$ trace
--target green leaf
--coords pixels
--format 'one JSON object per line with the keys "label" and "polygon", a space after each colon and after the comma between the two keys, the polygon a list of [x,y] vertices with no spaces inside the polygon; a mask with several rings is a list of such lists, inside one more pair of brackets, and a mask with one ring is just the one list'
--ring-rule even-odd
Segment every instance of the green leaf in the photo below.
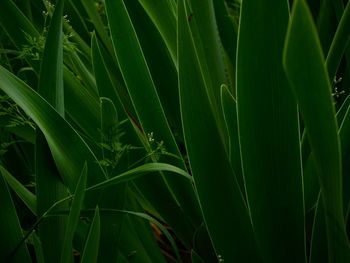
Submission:
{"label": "green leaf", "polygon": [[208,262],[216,262],[218,258],[217,257],[215,252],[212,246],[212,242],[208,233],[208,231],[204,223],[199,228],[197,228],[195,234],[193,238],[193,246],[192,251],[196,254],[201,258]]}
{"label": "green leaf", "polygon": [[[64,5],[64,0],[59,0],[56,4],[48,31],[44,50],[40,68],[38,88],[38,92],[63,118],[65,113],[64,100],[63,71],[63,43],[62,20]],[[35,157],[35,174],[37,202],[37,214],[41,215],[54,203],[67,195],[67,190],[61,179],[51,154],[51,151],[41,130],[36,129]],[[46,261],[59,262],[62,244],[61,239],[63,239],[64,231],[66,223],[65,218],[61,217],[49,218],[39,225],[39,236],[41,240]],[[53,235],[57,238],[52,239]],[[62,209],[66,206],[62,205]]]}
{"label": "green leaf", "polygon": [[[179,104],[177,70],[177,64],[170,58],[169,51],[157,29],[157,25],[152,23],[151,19],[146,14],[138,0],[130,0],[125,2],[129,15],[134,27],[146,61],[157,91],[157,94],[162,104],[163,109],[174,136],[181,137],[181,120]],[[176,48],[176,41],[173,44]],[[176,30],[174,36],[176,40]],[[157,49],[157,53],[153,51]],[[153,3],[152,6],[157,5]],[[167,12],[163,11],[162,14]]]}
{"label": "green leaf", "polygon": [[0,88],[20,106],[33,120],[42,131],[49,145],[60,173],[64,181],[71,192],[74,192],[81,168],[86,160],[89,167],[87,186],[103,180],[106,177],[95,156],[85,142],[72,127],[72,126],[63,119],[44,99],[19,79],[2,67],[0,65]]}
{"label": "green leaf", "polygon": [[56,5],[50,25],[48,30],[48,34],[46,39],[44,52],[42,60],[40,69],[39,86],[38,90],[40,95],[44,97],[63,117],[64,115],[64,99],[63,76],[63,41],[62,22],[62,18],[64,6],[64,0],[59,0]]}
{"label": "green leaf", "polygon": [[107,70],[107,66],[104,60],[101,52],[101,48],[97,38],[95,34],[94,35],[93,33],[91,42],[92,56],[92,60],[93,66],[96,82],[97,87],[99,91],[99,96],[101,97],[105,97],[109,99],[113,102],[119,101],[119,97],[114,87]]}
{"label": "green leaf", "polygon": [[302,114],[311,147],[315,160],[322,191],[322,198],[324,205],[327,229],[329,262],[348,262],[350,259],[350,251],[344,221],[342,194],[342,181],[340,147],[337,124],[329,80],[320,43],[315,26],[313,22],[311,14],[304,0],[296,0],[293,7],[291,21],[288,29],[284,51],[283,63],[289,80],[298,102],[301,113]]}
{"label": "green leaf", "polygon": [[180,263],[180,256],[179,251],[177,247],[176,243],[174,239],[170,234],[168,230],[159,222],[155,219],[149,215],[144,213],[129,211],[121,211],[124,213],[136,216],[144,219],[156,225],[163,233],[168,240],[173,251],[174,252],[177,259]]}
{"label": "green leaf", "polygon": [[225,151],[215,119],[205,88],[204,83],[196,55],[189,28],[188,13],[185,13],[185,1],[178,1],[178,45],[179,67],[179,79],[181,110],[185,142],[194,181],[207,227],[217,255],[222,257],[226,262],[244,261],[249,262],[261,262],[247,208]]}
{"label": "green leaf", "polygon": [[92,95],[89,91],[77,78],[75,74],[65,67],[64,70],[65,103],[66,113],[67,120],[69,117],[71,122],[81,129],[87,136],[95,141],[99,140],[101,135],[98,129],[100,122],[100,110],[99,99],[97,95]]}
{"label": "green leaf", "polygon": [[[326,66],[328,71],[329,77],[332,80],[335,76],[338,68],[340,64],[344,53],[349,44],[350,32],[350,6],[349,2],[348,2],[343,14],[339,23],[334,37],[328,52],[326,59]],[[337,2],[339,1],[334,1]]]}
{"label": "green leaf", "polygon": [[[141,124],[140,137],[143,137],[146,149],[150,149],[151,147],[147,138],[148,135],[154,134],[154,139],[158,142],[163,142],[168,152],[172,154],[180,157],[181,155],[172,134],[159,98],[152,78],[131,20],[125,6],[123,0],[112,1],[108,0],[106,3],[106,10],[111,32],[111,36],[119,66],[138,117]],[[190,224],[198,224],[201,222],[199,208],[193,187],[189,182],[178,176],[170,176],[165,178],[160,176],[151,179],[152,185],[160,191],[155,198],[154,192],[149,189],[150,181],[143,186],[148,199],[153,199],[155,205],[161,214],[171,220],[178,216],[175,225],[180,223],[188,227],[175,227],[177,232],[179,229],[187,238],[187,244],[191,240],[190,236],[194,229]],[[185,169],[185,164],[181,158],[176,158],[166,155],[162,155],[159,160],[152,159],[152,161],[166,162],[180,167]],[[180,215],[185,212],[188,216]],[[163,202],[155,201],[161,199]],[[173,207],[170,212],[169,207]],[[128,32],[127,36],[124,32]]]}
{"label": "green leaf", "polygon": [[35,252],[36,260],[39,263],[45,263],[44,254],[42,247],[42,246],[41,242],[38,236],[35,231],[34,231],[32,235],[33,243]]}
{"label": "green leaf", "polygon": [[324,207],[322,201],[321,195],[319,193],[315,207],[314,216],[314,223],[313,221],[311,240],[310,248],[309,263],[326,263],[330,261],[328,260],[327,241],[326,224],[325,220]]}
{"label": "green leaf", "polygon": [[[100,210],[102,215],[103,214],[117,214],[121,213],[123,214],[130,215],[146,220],[151,223],[155,224],[163,233],[166,238],[167,238],[174,253],[179,263],[180,262],[180,256],[179,251],[176,245],[176,243],[174,239],[169,232],[165,226],[164,226],[157,220],[151,216],[145,213],[132,211],[104,208]],[[90,212],[89,210],[85,212]]]}
{"label": "green leaf", "polygon": [[99,36],[102,40],[104,44],[107,48],[110,54],[114,53],[113,52],[113,47],[109,35],[108,37],[108,32],[106,31],[105,26],[100,16],[96,7],[96,2],[92,0],[81,0],[81,2],[85,9],[95,29]]}
{"label": "green leaf", "polygon": [[2,166],[0,166],[0,171],[2,175],[8,184],[12,189],[21,199],[31,211],[34,215],[36,215],[36,211],[37,201],[36,196],[31,192],[22,184],[11,174]]}
{"label": "green leaf", "polygon": [[326,0],[321,2],[320,2],[318,6],[317,5],[318,12],[317,16],[314,14],[319,37],[322,49],[324,53],[327,53],[331,44],[332,40],[337,24],[337,19],[335,15],[334,9],[332,7],[332,2],[334,1]]}
{"label": "green leaf", "polygon": [[213,1],[206,1],[192,0],[190,5],[186,8],[186,12],[188,23],[191,33],[191,38],[194,44],[196,57],[204,81],[204,85],[214,117],[219,129],[220,136],[224,143],[225,147],[227,146],[227,133],[221,107],[220,89],[221,85],[225,84],[233,90],[233,77],[229,70],[224,51],[219,35],[217,31],[217,26]]}
{"label": "green leaf", "polygon": [[[165,263],[166,261],[159,245],[159,235],[157,232],[157,238],[155,238],[155,227],[159,231],[157,226],[151,221],[145,220],[144,218],[137,216],[130,216],[124,212],[125,219],[130,222],[130,228],[132,228],[134,232],[133,238],[138,238],[141,246],[143,247],[145,252],[152,263],[154,262]],[[138,203],[138,201],[133,194],[130,194],[126,206],[125,210],[144,213],[145,209]],[[132,253],[129,253],[130,257],[133,259],[139,255],[142,251],[138,250],[133,257]],[[130,236],[130,229],[125,229],[125,235]],[[136,247],[129,247],[128,250],[124,250],[124,255],[131,250]],[[153,218],[157,218],[155,215],[151,214]],[[133,193],[130,190],[129,193]],[[125,228],[125,222],[123,227]]]}
{"label": "green leaf", "polygon": [[164,171],[170,172],[174,174],[170,174],[167,176],[177,176],[175,174],[182,176],[191,182],[192,181],[192,177],[185,171],[175,166],[163,163],[148,163],[146,164],[145,164],[129,170],[119,175],[113,177],[97,184],[89,187],[88,186],[87,190],[96,190],[102,188],[109,187],[109,186],[133,180],[141,176],[146,174],[155,172]]}
{"label": "green leaf", "polygon": [[20,243],[23,236],[21,227],[17,215],[14,204],[4,178],[1,175],[0,180],[0,198],[1,202],[0,225],[0,233],[2,237],[0,243],[0,260],[3,262],[32,262],[29,255],[27,247],[25,243]]}
{"label": "green leaf", "polygon": [[[343,173],[343,191],[344,211],[345,219],[348,218],[348,212],[350,201],[350,191],[348,187],[347,187],[350,181],[350,177],[348,172],[349,166],[349,161],[348,163],[349,158],[350,140],[348,135],[350,131],[350,96],[344,103],[344,104],[338,113],[341,113],[345,112],[340,125],[339,131],[339,135],[341,146],[342,157]],[[339,119],[338,115],[343,115],[341,114],[336,114]]]}
{"label": "green leaf", "polygon": [[75,191],[70,210],[68,217],[65,233],[64,240],[62,247],[61,258],[61,262],[64,263],[73,262],[73,251],[72,246],[74,234],[79,220],[80,212],[81,208],[83,204],[86,185],[87,173],[87,164],[85,163],[83,168]]}
{"label": "green leaf", "polygon": [[241,156],[240,151],[238,131],[237,114],[237,110],[236,101],[232,95],[229,91],[227,86],[223,85],[221,88],[221,103],[223,111],[224,117],[225,122],[228,133],[229,139],[229,159],[231,163],[233,169],[236,175],[241,191],[245,194],[245,189],[243,176],[242,171]]}
{"label": "green leaf", "polygon": [[238,41],[236,81],[238,122],[241,155],[248,202],[256,237],[265,261],[270,262],[306,262],[306,254],[304,226],[304,211],[301,162],[299,142],[299,128],[297,104],[289,87],[282,65],[282,55],[284,40],[289,18],[289,6],[287,0],[277,1],[270,0],[266,1],[252,0],[253,1],[242,1]]}
{"label": "green leaf", "polygon": [[26,36],[29,36],[38,38],[39,34],[31,22],[20,10],[13,1],[9,0],[4,0],[0,2],[0,23],[2,27],[7,33],[17,48],[21,49],[23,45],[27,44]]}
{"label": "green leaf", "polygon": [[90,228],[85,245],[82,255],[81,260],[82,263],[92,263],[97,262],[98,253],[100,236],[100,220],[99,209],[100,208],[96,207],[95,212]]}
{"label": "green leaf", "polygon": [[141,0],[140,3],[143,7],[163,38],[167,46],[169,52],[175,65],[177,65],[177,60],[176,39],[176,6],[174,2],[175,1],[171,1],[163,0],[155,2],[151,0]]}
{"label": "green leaf", "polygon": [[[232,14],[230,14],[227,2],[223,0],[214,1],[215,14],[218,26],[219,34],[224,48],[227,53],[228,59],[235,69],[236,60],[237,38],[238,26],[238,22]],[[233,78],[235,76],[230,76]],[[234,70],[231,71],[234,73]]]}

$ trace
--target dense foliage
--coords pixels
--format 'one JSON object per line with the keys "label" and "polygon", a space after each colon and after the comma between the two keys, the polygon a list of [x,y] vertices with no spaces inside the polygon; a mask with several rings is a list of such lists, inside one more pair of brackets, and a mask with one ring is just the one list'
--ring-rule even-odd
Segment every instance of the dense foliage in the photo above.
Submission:
{"label": "dense foliage", "polygon": [[350,7],[349,1],[337,0],[308,1],[234,0],[60,0],[54,2],[40,0],[0,0],[0,130],[0,262],[138,262],[142,263],[185,262],[207,263],[216,262],[310,262],[350,262],[349,226],[350,196]]}

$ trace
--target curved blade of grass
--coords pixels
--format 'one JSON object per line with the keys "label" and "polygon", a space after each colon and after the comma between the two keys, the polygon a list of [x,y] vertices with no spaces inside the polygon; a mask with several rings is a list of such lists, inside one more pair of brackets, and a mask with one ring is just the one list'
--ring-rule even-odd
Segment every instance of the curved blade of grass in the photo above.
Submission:
{"label": "curved blade of grass", "polygon": [[[145,164],[129,170],[121,174],[116,176],[94,185],[87,188],[87,190],[95,190],[124,182],[127,182],[135,179],[145,174],[162,171],[166,171],[169,172],[182,176],[187,179],[191,182],[192,181],[192,177],[185,171],[175,166],[163,163],[149,163]],[[174,176],[170,174],[169,174],[169,176]]]}
{"label": "curved blade of grass", "polygon": [[[285,34],[287,29],[289,14],[289,6],[287,0],[277,1],[271,0],[267,1],[254,0],[242,2],[238,40],[236,81],[239,136],[243,169],[249,207],[256,236],[262,252],[264,260],[268,262],[306,262],[304,223],[304,213],[301,160],[299,142],[299,126],[297,105],[289,86],[282,65],[282,54]],[[270,10],[274,10],[273,15]]]}
{"label": "curved blade of grass", "polygon": [[[113,44],[120,68],[134,106],[139,120],[143,129],[144,137],[153,132],[155,140],[159,142],[163,141],[167,151],[177,156],[181,156],[169,126],[157,93],[133,26],[125,6],[123,0],[112,1],[108,0],[106,4],[107,15],[109,22]],[[183,221],[187,224],[191,224],[192,220],[196,225],[200,220],[200,215],[199,208],[193,187],[189,182],[178,176],[169,177],[164,180],[164,177],[153,178],[158,182],[152,182],[163,188],[164,195],[160,198],[159,193],[157,199],[161,198],[163,202],[163,206],[167,203],[168,207],[173,206],[173,210],[179,215],[185,212],[188,216],[182,216],[178,222]],[[185,165],[182,159],[175,158],[165,155],[160,158],[159,162],[166,162],[180,167],[185,169]],[[164,211],[164,208],[158,207],[165,213],[169,213],[169,211]],[[174,201],[179,204],[174,206]],[[152,191],[147,191],[151,195]],[[128,32],[127,36],[124,32]],[[165,191],[169,191],[168,195]]]}
{"label": "curved blade of grass", "polygon": [[83,168],[79,179],[77,185],[72,202],[66,226],[64,239],[62,247],[61,256],[61,263],[66,263],[73,262],[73,249],[72,247],[74,234],[79,220],[80,215],[80,211],[83,204],[86,185],[87,173],[87,164],[85,163]]}
{"label": "curved blade of grass", "polygon": [[31,211],[35,216],[36,214],[36,207],[37,203],[36,196],[31,192],[22,184],[11,174],[2,166],[0,166],[0,171],[2,175],[8,184],[12,189],[20,198],[26,205]]}
{"label": "curved blade of grass", "polygon": [[0,260],[3,262],[32,262],[29,253],[27,249],[26,244],[21,244],[20,242],[23,236],[21,227],[17,215],[14,204],[4,178],[1,175],[0,180],[0,198],[1,202],[0,225],[0,233],[2,237],[0,243]]}
{"label": "curved blade of grass", "polygon": [[[152,245],[143,243],[143,242],[147,241],[155,242],[154,235],[151,231],[148,223],[151,223],[155,225],[164,233],[165,237],[169,239],[169,242],[176,253],[178,254],[175,240],[172,237],[166,228],[154,218],[145,213],[127,210],[123,209],[101,208],[100,213],[101,218],[116,218],[116,216],[125,215],[133,215],[134,219],[127,217],[123,220],[122,228],[118,237],[117,243],[114,247],[114,250],[118,250],[118,258],[124,255],[128,255],[128,259],[131,259],[136,262],[164,262],[157,245],[152,248]],[[64,215],[68,213],[67,211],[62,211],[62,210],[55,212],[54,208],[47,212],[46,216],[53,216]],[[85,216],[93,215],[94,209],[82,210],[82,214]],[[152,250],[156,247],[159,257],[154,257],[154,251],[146,250],[151,248]],[[143,224],[141,226],[139,219],[147,220],[147,223]],[[99,246],[101,252],[102,240],[102,236],[100,233],[100,239]],[[108,229],[112,231],[114,227]],[[150,236],[145,238],[145,236],[150,234]],[[100,255],[100,257],[104,255]]]}
{"label": "curved blade of grass", "polygon": [[187,152],[196,188],[207,227],[216,252],[227,262],[243,261],[250,262],[261,262],[247,208],[223,146],[213,113],[207,95],[195,51],[190,32],[188,19],[185,12],[185,0],[178,1],[178,45],[179,67],[179,81],[182,121]]}
{"label": "curved blade of grass", "polygon": [[71,192],[73,193],[82,167],[85,161],[89,164],[88,181],[87,185],[91,185],[104,179],[105,175],[102,169],[98,164],[98,160],[84,141],[70,125],[39,95],[19,79],[2,67],[0,65],[0,88],[20,106],[33,120],[42,131],[49,145],[57,165],[64,180]]}
{"label": "curved blade of grass", "polygon": [[[94,185],[84,190],[88,191],[106,188],[118,183],[127,181],[132,180],[143,175],[156,171],[160,171],[164,170],[166,171],[178,173],[183,176],[191,180],[191,177],[186,172],[182,170],[177,167],[166,164],[156,163],[148,163],[134,169],[132,169],[120,175],[113,178],[107,180],[99,184]],[[42,221],[43,219],[47,217],[55,214],[59,206],[64,203],[72,199],[74,195],[70,195],[60,200],[55,202],[51,207],[46,210],[44,214],[39,217],[36,222],[32,227],[27,233],[25,237],[22,239],[21,243],[23,243],[35,229]],[[120,211],[122,210],[117,210]]]}
{"label": "curved blade of grass", "polygon": [[340,146],[339,141],[337,124],[330,87],[330,83],[324,61],[322,51],[315,26],[313,22],[311,14],[304,0],[296,0],[293,7],[292,16],[286,39],[283,61],[286,73],[296,97],[304,120],[312,151],[314,155],[317,169],[322,191],[322,197],[325,208],[325,212],[327,229],[329,262],[346,262],[350,260],[350,251],[344,221],[342,198],[342,184]]}
{"label": "curved blade of grass", "polygon": [[326,59],[326,66],[328,71],[329,77],[331,80],[334,78],[344,53],[350,42],[350,3],[348,2],[340,21],[336,32],[329,50]]}
{"label": "curved blade of grass", "polygon": [[85,245],[82,255],[81,260],[82,263],[93,263],[97,262],[99,248],[100,232],[100,218],[99,209],[100,208],[96,207],[95,212],[90,228]]}

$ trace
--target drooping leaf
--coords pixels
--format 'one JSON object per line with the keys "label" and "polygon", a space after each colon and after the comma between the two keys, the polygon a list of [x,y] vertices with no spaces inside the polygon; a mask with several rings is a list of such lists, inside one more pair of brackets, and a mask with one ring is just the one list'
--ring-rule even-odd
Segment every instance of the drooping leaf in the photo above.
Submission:
{"label": "drooping leaf", "polygon": [[[133,180],[144,174],[145,174],[162,171],[167,171],[173,173],[175,177],[176,176],[175,174],[182,176],[187,179],[187,180],[192,181],[192,177],[185,171],[175,166],[163,163],[148,163],[129,170],[119,175],[113,177],[95,185],[88,187],[87,190],[96,190],[102,188],[103,188],[116,184]],[[172,174],[167,175],[172,177]],[[152,175],[155,176],[157,175]]]}
{"label": "drooping leaf", "polygon": [[89,165],[88,181],[87,185],[91,185],[102,180],[106,177],[95,156],[85,142],[73,128],[70,124],[65,121],[45,100],[28,86],[4,68],[0,66],[0,88],[10,96],[34,121],[42,131],[49,145],[61,175],[71,192],[73,193],[80,173],[80,170],[86,160]]}

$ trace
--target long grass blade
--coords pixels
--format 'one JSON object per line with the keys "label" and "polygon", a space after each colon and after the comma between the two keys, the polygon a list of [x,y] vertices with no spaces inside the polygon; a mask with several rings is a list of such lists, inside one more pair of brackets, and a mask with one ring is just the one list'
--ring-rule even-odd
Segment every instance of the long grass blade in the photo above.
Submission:
{"label": "long grass blade", "polygon": [[99,245],[100,235],[100,218],[99,209],[100,208],[96,207],[95,212],[90,228],[85,245],[82,256],[81,261],[83,263],[92,263],[97,262]]}
{"label": "long grass blade", "polygon": [[83,204],[86,185],[87,171],[87,164],[85,163],[83,168],[79,179],[77,185],[72,202],[66,226],[64,239],[62,247],[61,258],[61,263],[66,263],[73,262],[73,249],[72,249],[74,233],[78,223],[80,215],[80,211]]}
{"label": "long grass blade", "polygon": [[[162,171],[165,171],[180,175],[187,179],[187,180],[192,181],[192,177],[185,171],[175,166],[163,163],[148,163],[129,170],[121,174],[104,181],[95,185],[88,187],[87,190],[96,190],[102,188],[103,188],[116,184],[133,180],[144,174]],[[173,176],[170,173],[169,176]]]}
{"label": "long grass blade", "polygon": [[162,36],[168,48],[170,54],[175,65],[177,65],[177,60],[176,37],[176,8],[175,4],[171,1],[163,0],[155,2],[148,0],[139,1],[157,28],[159,32]]}
{"label": "long grass blade", "polygon": [[43,132],[51,150],[64,181],[71,192],[74,192],[83,164],[87,161],[89,168],[87,185],[91,185],[105,179],[106,177],[95,156],[91,150],[84,141],[68,122],[67,122],[39,95],[22,81],[5,69],[0,66],[0,88],[10,96],[33,120]]}
{"label": "long grass blade", "polygon": [[188,19],[188,15],[185,11],[186,0],[178,1],[178,45],[179,67],[179,82],[182,120],[186,147],[193,177],[200,201],[202,210],[209,233],[218,257],[228,262],[242,261],[253,262],[261,262],[247,208],[225,151],[210,103],[208,99],[199,65],[196,57],[196,53],[190,32],[189,24],[192,20]]}
{"label": "long grass blade", "polygon": [[329,80],[320,43],[312,17],[305,0],[297,0],[294,4],[292,12],[291,20],[287,34],[283,57],[284,67],[298,102],[305,124],[312,151],[315,158],[316,165],[321,186],[327,229],[329,262],[346,262],[350,260],[350,250],[344,222],[343,206],[341,161],[338,129]]}
{"label": "long grass blade", "polygon": [[326,59],[326,65],[328,72],[330,80],[334,79],[338,68],[341,62],[341,60],[346,49],[349,45],[350,41],[349,42],[350,36],[350,6],[349,2],[348,2],[340,21],[334,37],[328,52]]}
{"label": "long grass blade", "polygon": [[[63,71],[63,43],[62,20],[64,5],[64,0],[59,0],[56,5],[48,31],[43,56],[41,63],[39,77],[38,92],[63,118],[65,113],[64,100]],[[41,215],[54,203],[67,195],[67,190],[60,177],[54,161],[52,157],[50,149],[42,132],[40,129],[36,129],[35,157],[35,165],[37,205],[37,214]],[[39,236],[41,240],[46,261],[59,262],[66,220],[62,217],[56,217],[45,220],[39,227]],[[54,235],[55,239],[51,240]]]}
{"label": "long grass blade", "polygon": [[11,188],[21,199],[31,211],[34,215],[36,215],[37,197],[31,192],[21,183],[11,174],[2,166],[0,166],[0,171],[2,175],[8,184]]}
{"label": "long grass blade", "polygon": [[[106,1],[106,9],[110,27],[112,40],[120,69],[141,125],[140,134],[144,141],[146,149],[151,150],[150,142],[158,141],[163,142],[168,152],[180,158],[174,158],[163,154],[158,161],[152,156],[152,161],[166,162],[180,167],[186,169],[180,153],[170,128],[160,101],[151,75],[131,20],[123,0],[113,1]],[[163,193],[159,192],[156,198],[150,189],[150,182],[144,182],[143,190],[148,199],[153,199],[154,205],[156,205],[162,214],[170,220],[174,219],[174,215],[170,215],[169,212],[174,213],[181,217],[172,223],[177,231],[181,231],[183,236],[187,236],[186,244],[190,244],[190,240],[189,236],[194,232],[193,224],[200,224],[200,217],[199,206],[194,191],[193,186],[181,177],[176,176],[163,178],[162,176],[151,179],[153,187],[156,185],[157,189]],[[190,216],[180,216],[185,213]],[[126,38],[125,31],[129,32]],[[167,209],[172,206],[171,212]],[[181,222],[184,226],[178,226]],[[160,198],[162,202],[156,201]],[[148,186],[148,190],[144,189]]]}
{"label": "long grass blade", "polygon": [[245,194],[245,189],[243,176],[242,171],[242,167],[240,150],[239,141],[238,131],[237,112],[237,108],[236,101],[228,89],[226,85],[221,86],[221,102],[224,115],[224,118],[229,138],[229,159],[231,163],[232,167],[235,172],[241,191]]}
{"label": "long grass blade", "polygon": [[[282,54],[285,35],[287,29],[289,14],[288,1],[264,1],[254,0],[242,2],[239,28],[236,73],[237,105],[239,136],[244,178],[246,186],[248,204],[256,236],[265,261],[271,262],[306,262],[306,254],[304,226],[304,213],[301,160],[300,159],[298,110],[296,102],[291,91],[282,66]],[[270,10],[275,10],[272,16]]]}
{"label": "long grass blade", "polygon": [[0,214],[0,233],[2,237],[0,243],[0,258],[2,262],[32,262],[27,248],[26,244],[20,244],[23,235],[19,220],[8,188],[6,184],[5,180],[1,175],[0,180],[0,193],[1,207],[2,211]]}

